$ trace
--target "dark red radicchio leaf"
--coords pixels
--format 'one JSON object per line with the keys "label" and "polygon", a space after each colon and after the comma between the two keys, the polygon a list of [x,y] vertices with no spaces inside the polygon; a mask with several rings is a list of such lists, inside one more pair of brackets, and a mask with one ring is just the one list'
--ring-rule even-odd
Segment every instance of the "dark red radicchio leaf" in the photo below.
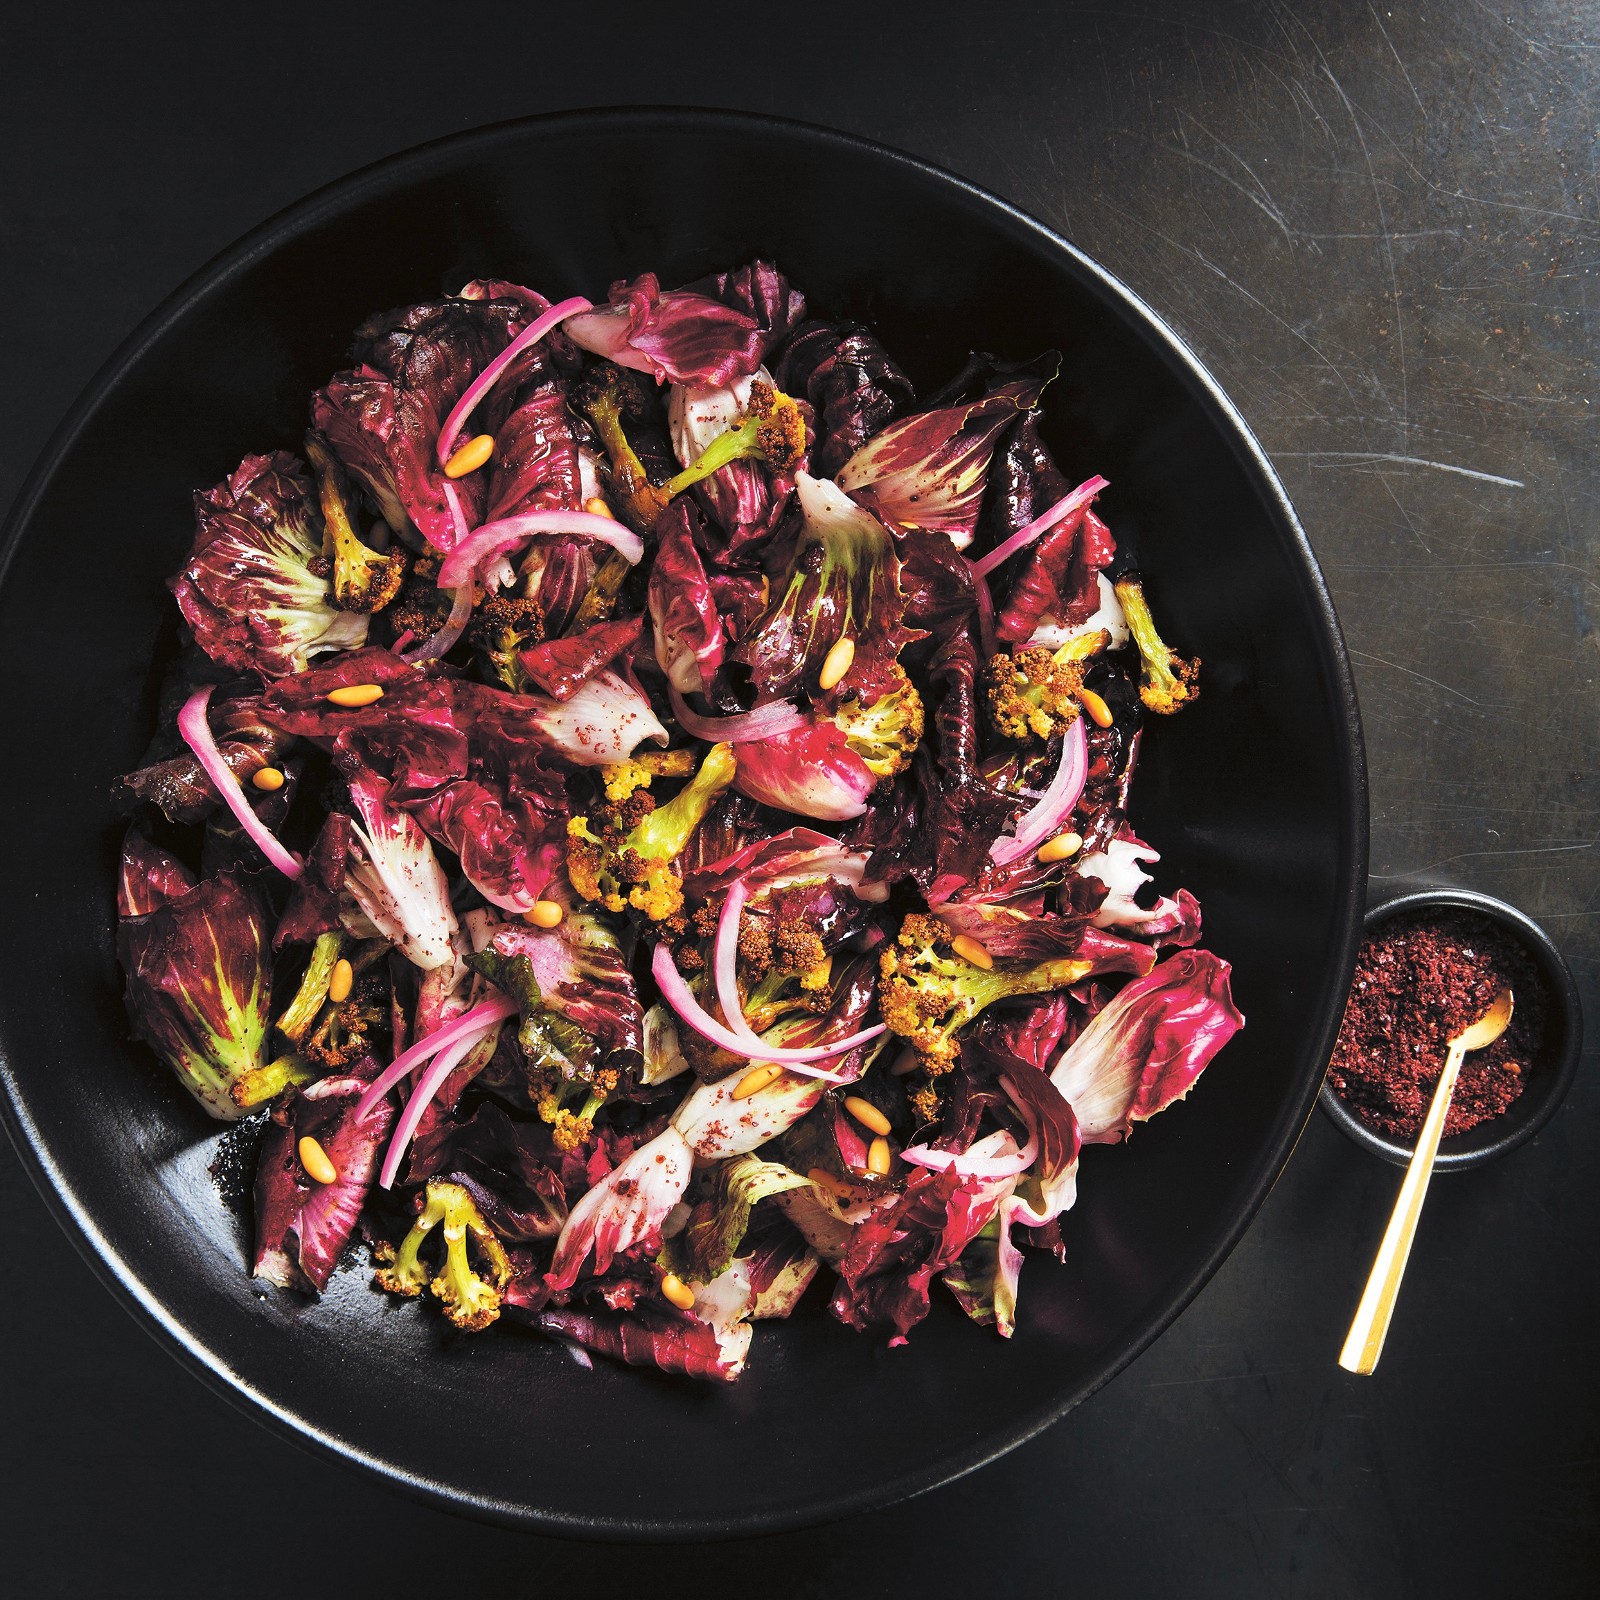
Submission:
{"label": "dark red radicchio leaf", "polygon": [[119,891],[130,905],[152,904],[151,910],[119,920],[117,943],[126,983],[125,998],[134,1036],[150,1045],[200,1104],[214,1117],[230,1121],[243,1114],[244,1105],[233,1094],[266,1068],[271,998],[271,970],[267,937],[270,911],[255,880],[241,876],[213,876],[176,897],[163,898],[177,883],[168,859],[141,852],[123,859],[123,877],[136,880]]}
{"label": "dark red radicchio leaf", "polygon": [[1031,1171],[1046,1186],[1065,1174],[1078,1158],[1081,1145],[1080,1131],[1071,1105],[1045,1072],[1038,1067],[1013,1057],[998,1060],[998,1080],[1038,1144],[1038,1154]]}
{"label": "dark red radicchio leaf", "polygon": [[[1096,574],[1113,561],[1117,547],[1109,530],[1091,507],[1058,523],[1024,554],[1005,600],[998,610],[995,635],[1009,647],[1026,642],[1043,622],[1074,626],[1086,621],[1100,603]],[[1061,500],[1072,490],[1039,434],[1036,412],[1021,418],[993,462],[976,544],[985,549],[995,547]]]}
{"label": "dark red radicchio leaf", "polygon": [[130,828],[122,845],[118,883],[118,914],[121,919],[146,915],[186,895],[195,885],[195,877],[181,862],[154,844],[137,828]]}
{"label": "dark red radicchio leaf", "polygon": [[[114,797],[123,808],[146,802],[159,808],[170,822],[189,824],[203,822],[222,804],[219,794],[192,751],[185,747],[166,758],[152,761],[118,780]],[[219,687],[208,704],[207,719],[223,761],[242,783],[263,766],[281,767],[293,746],[293,737],[261,721],[259,695],[238,692],[238,685]],[[197,684],[186,675],[183,693],[169,703],[164,692],[161,721],[170,728],[183,701]]]}
{"label": "dark red radicchio leaf", "polygon": [[801,522],[787,576],[775,590],[766,614],[730,654],[748,668],[758,699],[789,697],[803,688],[819,694],[818,676],[829,651],[845,637],[854,641],[855,653],[842,687],[867,705],[898,687],[894,672],[901,649],[921,636],[904,624],[905,600],[900,581],[900,561],[891,535],[874,515],[854,503],[832,482],[797,473],[797,503]]}
{"label": "dark red radicchio leaf", "polygon": [[978,770],[977,654],[969,632],[952,632],[933,652],[926,671],[924,698],[929,727],[909,772],[899,775],[888,797],[875,806],[847,842],[873,851],[869,879],[890,883],[909,876],[931,902],[938,905],[979,875],[988,861],[989,848],[1024,802],[993,787]]}
{"label": "dark red radicchio leaf", "polygon": [[427,834],[457,855],[464,875],[485,898],[509,913],[528,912],[562,871],[566,844],[564,799],[513,789],[510,783],[493,783],[480,778],[462,778],[405,805]]}
{"label": "dark red radicchio leaf", "polygon": [[529,678],[557,701],[569,700],[591,676],[633,649],[643,633],[643,614],[595,623],[568,637],[546,640],[519,654],[518,661]]}
{"label": "dark red radicchio leaf", "polygon": [[354,841],[351,818],[345,813],[337,811],[329,813],[305,862],[303,874],[297,880],[274,935],[274,949],[280,949],[287,943],[310,943],[323,933],[341,928],[340,903],[349,851]]}
{"label": "dark red radicchio leaf", "polygon": [[894,1329],[891,1346],[905,1343],[908,1332],[929,1313],[929,1287],[934,1276],[953,1264],[973,1238],[994,1217],[1013,1180],[976,1180],[951,1172],[917,1168],[895,1202],[873,1213],[854,1229],[839,1269],[840,1281],[829,1308],[839,1320],[858,1330],[885,1323]]}
{"label": "dark red radicchio leaf", "polygon": [[761,360],[805,319],[806,298],[771,261],[757,259],[746,265],[708,276],[685,286],[686,291],[702,294],[750,317],[757,328]]}
{"label": "dark red radicchio leaf", "polygon": [[[459,532],[445,495],[446,479],[435,451],[445,417],[473,380],[539,313],[524,299],[451,298],[407,307],[372,317],[357,330],[351,350],[353,368],[338,374],[312,398],[312,421],[350,474],[366,489],[391,527],[402,533],[414,528],[437,549],[448,552],[458,542]],[[553,374],[549,350],[541,344],[517,357],[468,422],[473,432],[499,433],[516,392]],[[454,487],[469,528],[483,522],[492,478],[480,472],[458,479]],[[515,473],[501,484],[507,491]]]}
{"label": "dark red radicchio leaf", "polygon": [[707,1380],[735,1381],[740,1367],[728,1361],[714,1329],[704,1322],[674,1314],[649,1303],[641,1303],[628,1313],[582,1310],[572,1307],[546,1309],[537,1316],[538,1325],[545,1331],[573,1341],[593,1351],[635,1365]]}
{"label": "dark red radicchio leaf", "polygon": [[721,621],[696,542],[697,525],[703,537],[703,521],[693,504],[679,497],[668,508],[657,525],[658,544],[647,590],[656,661],[681,695],[706,692],[722,663],[726,645]]}
{"label": "dark red radicchio leaf", "polygon": [[565,1192],[558,1169],[561,1158],[552,1145],[549,1127],[541,1121],[515,1120],[497,1103],[487,1099],[463,1122],[441,1117],[419,1129],[410,1154],[409,1173],[413,1181],[442,1175],[465,1186],[502,1242],[527,1243],[557,1238],[569,1212]]}
{"label": "dark red radicchio leaf", "polygon": [[237,672],[256,671],[269,678],[300,672],[314,653],[357,648],[367,639],[368,617],[333,606],[327,575],[312,569],[322,555],[322,525],[315,493],[298,460],[283,452],[246,457],[225,481],[194,496],[195,536],[189,559],[168,583],[199,647],[211,658]]}
{"label": "dark red radicchio leaf", "polygon": [[[397,1113],[387,1097],[358,1122],[354,1109],[378,1065],[367,1057],[354,1073],[322,1079],[275,1105],[260,1149],[255,1186],[256,1241],[253,1274],[280,1287],[323,1291],[355,1228],[378,1168],[379,1154]],[[297,1145],[304,1136],[317,1140],[338,1173],[333,1182],[325,1184],[311,1180],[299,1158]]]}
{"label": "dark red radicchio leaf", "polygon": [[563,388],[553,381],[517,398],[513,410],[496,431],[483,521],[488,522],[536,510],[581,509],[582,503],[577,443]]}
{"label": "dark red radicchio leaf", "polygon": [[799,327],[785,346],[774,375],[781,390],[808,399],[815,413],[817,437],[813,451],[814,469],[819,476],[832,476],[873,436],[914,402],[914,387],[875,338],[864,329],[812,321]]}
{"label": "dark red radicchio leaf", "polygon": [[625,368],[648,373],[661,382],[722,386],[753,373],[760,364],[769,340],[753,314],[691,289],[663,291],[655,274],[647,272],[631,282],[619,281],[611,286],[609,306],[569,318],[563,326],[571,340],[581,348]]}

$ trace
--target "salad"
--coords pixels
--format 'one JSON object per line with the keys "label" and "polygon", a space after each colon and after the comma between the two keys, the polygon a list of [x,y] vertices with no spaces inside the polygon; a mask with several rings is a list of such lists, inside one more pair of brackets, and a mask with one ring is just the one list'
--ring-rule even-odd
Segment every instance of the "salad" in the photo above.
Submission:
{"label": "salad", "polygon": [[211,1116],[256,1128],[253,1272],[281,1289],[319,1293],[342,1260],[370,1250],[379,1290],[426,1300],[462,1331],[519,1322],[587,1351],[711,1379],[739,1376],[758,1320],[787,1317],[815,1279],[835,1318],[904,1343],[940,1285],[974,1321],[1012,1333],[1024,1247],[1066,1257],[1082,1145],[1112,1142],[1183,1095],[1241,1023],[1226,962],[1198,948],[1201,910],[1189,892],[1151,893],[1156,854],[1129,821],[1143,723],[1195,700],[1198,666],[1164,645],[1139,577],[1096,507],[1107,480],[1063,477],[1040,431],[1058,355],[1017,362],[977,353],[941,389],[921,395],[868,328],[819,318],[774,264],[762,260],[668,291],[647,272],[596,305],[494,280],[373,317],[356,330],[348,364],[313,396],[303,452],[253,455],[195,501],[194,547],[170,583],[184,626],[153,748],[119,788],[133,819],[120,857],[119,944],[131,1024]]}

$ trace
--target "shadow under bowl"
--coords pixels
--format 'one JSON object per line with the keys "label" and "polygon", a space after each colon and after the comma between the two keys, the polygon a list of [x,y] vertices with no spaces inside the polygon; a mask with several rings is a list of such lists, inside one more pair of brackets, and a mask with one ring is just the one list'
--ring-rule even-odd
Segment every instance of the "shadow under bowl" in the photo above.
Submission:
{"label": "shadow under bowl", "polygon": [[[1370,907],[1364,921],[1368,939],[1386,923],[1428,912],[1464,910],[1485,916],[1522,949],[1537,968],[1546,990],[1547,1010],[1543,1051],[1529,1071],[1525,1088],[1505,1112],[1465,1132],[1441,1139],[1435,1171],[1458,1171],[1482,1165],[1524,1144],[1546,1125],[1568,1093],[1575,1075],[1582,1044],[1582,1014],[1576,983],[1556,944],[1536,922],[1506,902],[1467,889],[1438,889],[1405,893]],[[1408,1166],[1414,1146],[1373,1129],[1325,1080],[1319,1096],[1320,1109],[1354,1142],[1394,1166]]]}

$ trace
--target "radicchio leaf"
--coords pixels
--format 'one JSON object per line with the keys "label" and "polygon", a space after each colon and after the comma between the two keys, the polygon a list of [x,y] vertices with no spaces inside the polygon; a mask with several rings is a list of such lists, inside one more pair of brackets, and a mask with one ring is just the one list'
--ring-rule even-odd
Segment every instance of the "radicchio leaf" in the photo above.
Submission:
{"label": "radicchio leaf", "polygon": [[837,475],[838,485],[895,527],[945,532],[959,551],[971,544],[984,498],[992,453],[1000,434],[1034,406],[1053,369],[1046,375],[1013,378],[969,403],[918,413],[888,424],[846,462]]}
{"label": "radicchio leaf", "polygon": [[[353,1114],[368,1081],[365,1076],[347,1075],[320,1080],[275,1106],[260,1150],[255,1185],[256,1242],[253,1274],[283,1288],[325,1289],[341,1254],[354,1231],[377,1170],[379,1154],[396,1114],[390,1100],[380,1101],[364,1119]],[[324,1184],[310,1178],[298,1156],[298,1141],[305,1136],[316,1139],[337,1171],[333,1182]]]}
{"label": "radicchio leaf", "polygon": [[[446,480],[435,449],[442,425],[454,405],[481,370],[539,315],[525,299],[509,297],[487,299],[458,297],[406,307],[371,318],[357,330],[352,349],[353,369],[340,373],[312,399],[312,424],[324,435],[349,473],[364,486],[393,530],[404,532],[414,527],[439,550],[450,551],[461,533],[446,496]],[[550,353],[545,343],[516,358],[475,414],[473,427],[497,435],[518,387],[550,376]],[[490,479],[476,472],[453,484],[468,528],[484,522]],[[562,474],[540,467],[539,482],[560,482]],[[509,494],[520,475],[515,470],[499,487]]]}
{"label": "radicchio leaf", "polygon": [[818,676],[831,649],[844,638],[854,642],[854,655],[843,686],[868,704],[896,688],[894,671],[901,648],[921,635],[904,625],[905,599],[900,582],[900,563],[891,535],[874,515],[860,507],[832,483],[800,471],[796,476],[797,502],[802,521],[786,578],[775,589],[769,610],[731,654],[748,668],[760,698],[788,698],[803,688],[819,693]]}
{"label": "radicchio leaf", "polygon": [[122,845],[118,885],[118,916],[125,919],[149,914],[189,893],[195,886],[195,877],[182,863],[154,844],[138,828],[130,828]]}
{"label": "radicchio leaf", "polygon": [[[1046,621],[1072,626],[1084,622],[1101,602],[1097,574],[1115,558],[1116,544],[1107,526],[1090,507],[1053,526],[1027,553],[996,618],[996,636],[1001,643],[1012,646],[1027,642]],[[1057,468],[1039,433],[1036,412],[1022,418],[994,460],[978,541],[984,548],[998,546],[1067,495],[1072,487]]]}
{"label": "radicchio leaf", "polygon": [[741,1154],[719,1165],[713,1174],[709,1193],[694,1205],[685,1228],[671,1242],[671,1257],[681,1277],[707,1284],[729,1269],[744,1240],[754,1207],[763,1200],[807,1184],[809,1180],[781,1163],[764,1161],[753,1154]]}
{"label": "radicchio leaf", "polygon": [[[267,933],[270,913],[253,879],[220,875],[203,881],[186,893],[162,900],[143,914],[122,917],[118,926],[118,953],[126,978],[126,1002],[134,1036],[150,1045],[209,1114],[223,1120],[237,1119],[247,1109],[250,1078],[264,1071],[271,1002],[271,971]],[[176,885],[169,867],[147,855],[134,869],[144,876],[137,903],[147,903]],[[237,1086],[246,1103],[233,1097]]]}
{"label": "radicchio leaf", "polygon": [[751,313],[690,289],[663,291],[655,274],[647,272],[631,282],[619,281],[611,286],[609,306],[573,316],[564,324],[569,337],[581,348],[621,366],[646,373],[669,383],[723,385],[757,370],[769,338]]}
{"label": "radicchio leaf", "polygon": [[835,474],[861,447],[915,399],[913,385],[870,333],[859,327],[840,328],[832,324],[815,322],[802,325],[787,343],[775,374],[780,388],[791,395],[805,395],[815,412],[817,437],[813,453],[814,469],[820,477]]}
{"label": "radicchio leaf", "polygon": [[1119,991],[1066,1050],[1051,1072],[1051,1080],[1071,1105],[1085,1143],[1113,1143],[1127,1136],[1134,1122],[1147,1119],[1187,1094],[1207,1064],[1245,1021],[1230,999],[1229,964],[1203,950],[1181,950]]}
{"label": "radicchio leaf", "polygon": [[742,1353],[738,1362],[731,1364],[716,1333],[709,1325],[644,1303],[627,1313],[592,1311],[571,1307],[547,1309],[538,1314],[538,1325],[547,1332],[631,1365],[647,1366],[696,1378],[734,1382],[742,1368]]}
{"label": "radicchio leaf", "polygon": [[701,520],[691,504],[680,497],[670,505],[656,526],[659,541],[647,591],[657,663],[680,694],[704,693],[723,662],[725,640],[719,615],[694,537],[694,525]]}
{"label": "radicchio leaf", "polygon": [[468,958],[470,965],[518,1001],[526,1016],[530,1009],[546,1010],[566,1020],[593,1040],[605,1065],[624,1070],[641,1062],[644,1054],[644,1015],[630,967],[629,956],[608,921],[593,913],[569,912],[557,929],[543,930],[523,925],[506,925],[495,931],[485,952]]}
{"label": "radicchio leaf", "polygon": [[546,1282],[557,1291],[572,1288],[592,1251],[594,1275],[605,1274],[615,1256],[657,1236],[667,1215],[682,1197],[692,1171],[693,1155],[679,1132],[671,1126],[657,1138],[639,1148],[584,1195],[573,1208],[559,1238]]}
{"label": "radicchio leaf", "polygon": [[868,799],[878,780],[831,719],[813,718],[800,728],[761,740],[734,745],[738,766],[734,787],[750,798],[779,810],[824,821],[841,821],[857,817],[867,810]]}
{"label": "radicchio leaf", "polygon": [[337,609],[332,602],[327,577],[312,570],[322,553],[322,532],[315,492],[298,460],[281,451],[267,456],[248,456],[225,481],[195,496],[196,539],[187,562],[169,584],[198,644],[210,657],[237,672],[258,671],[269,679],[303,671],[311,655],[332,650],[350,650],[365,643],[369,621],[366,615]]}
{"label": "radicchio leaf", "polygon": [[894,1329],[891,1345],[903,1344],[909,1331],[929,1313],[929,1287],[934,1276],[953,1264],[983,1227],[995,1216],[1001,1201],[1013,1186],[1014,1179],[967,1179],[955,1172],[916,1168],[898,1199],[873,1213],[855,1229],[839,1269],[840,1281],[830,1306],[835,1317],[860,1331],[874,1324],[889,1323]]}

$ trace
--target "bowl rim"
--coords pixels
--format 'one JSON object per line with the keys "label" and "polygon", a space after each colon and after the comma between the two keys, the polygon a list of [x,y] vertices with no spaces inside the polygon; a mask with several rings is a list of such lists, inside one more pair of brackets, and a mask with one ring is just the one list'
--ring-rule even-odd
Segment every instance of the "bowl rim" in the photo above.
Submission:
{"label": "bowl rim", "polygon": [[225,1401],[293,1443],[369,1473],[398,1490],[435,1507],[535,1533],[621,1542],[743,1537],[807,1527],[895,1503],[964,1477],[1037,1435],[1122,1372],[1178,1318],[1232,1252],[1271,1191],[1307,1125],[1323,1076],[1311,1067],[1331,1052],[1362,933],[1369,836],[1368,781],[1359,706],[1349,656],[1324,575],[1277,473],[1252,429],[1195,352],[1137,293],[1052,228],[1010,201],[944,167],[877,141],[798,119],[711,107],[623,105],[551,112],[500,121],[425,141],[361,166],[274,213],[194,271],[136,326],[89,379],[39,454],[0,525],[0,584],[4,584],[20,540],[67,453],[102,406],[150,348],[209,295],[286,243],[372,194],[420,180],[433,166],[544,130],[660,133],[696,125],[723,133],[775,131],[859,156],[952,190],[1040,244],[1091,291],[1120,308],[1215,426],[1276,526],[1308,604],[1320,618],[1334,727],[1344,746],[1341,834],[1332,842],[1341,868],[1333,919],[1336,984],[1308,1036],[1303,1079],[1285,1103],[1261,1150],[1235,1219],[1182,1281],[1168,1286],[1144,1321],[1129,1328],[1122,1348],[1070,1388],[1057,1389],[1015,1423],[863,1489],[827,1493],[775,1510],[683,1521],[633,1514],[577,1516],[473,1493],[386,1460],[252,1385],[166,1307],[112,1246],[53,1158],[48,1140],[26,1110],[10,1059],[0,1051],[0,1120],[46,1204],[93,1270],[140,1326]]}
{"label": "bowl rim", "polygon": [[[1364,939],[1383,924],[1406,914],[1442,907],[1480,912],[1514,936],[1539,967],[1549,993],[1552,1020],[1558,1019],[1562,1037],[1551,1070],[1539,1075],[1541,1097],[1531,1113],[1498,1133],[1499,1118],[1490,1119],[1472,1130],[1443,1139],[1433,1168],[1439,1172],[1457,1172],[1480,1167],[1529,1141],[1547,1125],[1569,1093],[1580,1060],[1583,1034],[1581,1001],[1576,982],[1557,944],[1543,927],[1516,906],[1480,891],[1445,886],[1400,892],[1373,904],[1364,917]],[[1325,1078],[1317,1100],[1322,1110],[1347,1137],[1372,1155],[1401,1168],[1409,1166],[1414,1146],[1378,1132],[1363,1121]]]}

